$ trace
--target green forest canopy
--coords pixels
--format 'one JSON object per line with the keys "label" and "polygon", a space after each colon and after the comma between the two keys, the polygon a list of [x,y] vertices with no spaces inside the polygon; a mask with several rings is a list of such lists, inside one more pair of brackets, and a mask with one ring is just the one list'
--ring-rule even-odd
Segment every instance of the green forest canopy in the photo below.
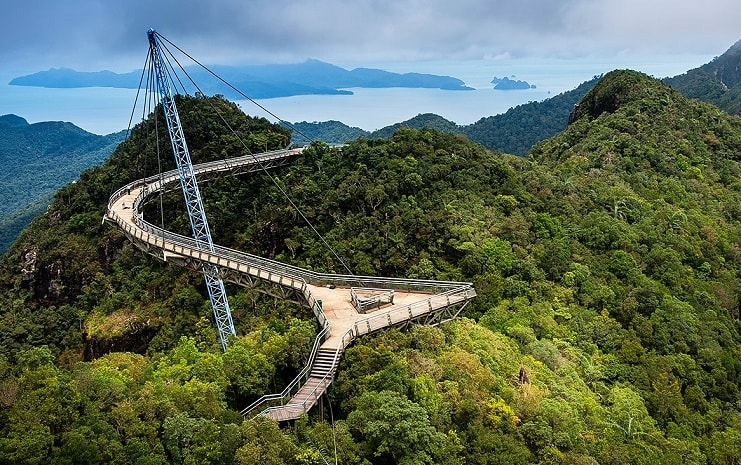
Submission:
{"label": "green forest canopy", "polygon": [[[35,221],[0,263],[0,457],[10,463],[332,463],[368,464],[487,463],[653,463],[736,464],[741,447],[739,318],[741,121],[711,106],[691,100],[640,72],[621,71],[606,74],[581,102],[567,130],[537,145],[528,159],[491,152],[461,137],[430,130],[399,129],[390,139],[352,141],[340,151],[314,143],[296,163],[273,174],[356,273],[474,281],[479,295],[461,319],[442,326],[392,330],[362,339],[346,352],[322,419],[316,411],[290,429],[261,418],[243,421],[237,411],[262,393],[279,390],[303,364],[316,330],[308,311],[237,288],[228,289],[239,337],[221,354],[199,277],[162,263],[132,248],[117,230],[99,224],[111,187],[146,174],[140,168],[156,165],[153,150],[145,150],[144,124],[102,166],[84,172],[79,182],[60,190],[47,214]],[[263,176],[209,182],[203,189],[216,242],[317,270],[332,271],[338,267]],[[241,145],[219,128],[211,107],[196,98],[178,100],[194,161],[240,155]],[[254,148],[282,146],[289,134],[265,121],[248,118],[224,100],[211,99]],[[174,197],[162,199],[167,228],[188,229]]]}

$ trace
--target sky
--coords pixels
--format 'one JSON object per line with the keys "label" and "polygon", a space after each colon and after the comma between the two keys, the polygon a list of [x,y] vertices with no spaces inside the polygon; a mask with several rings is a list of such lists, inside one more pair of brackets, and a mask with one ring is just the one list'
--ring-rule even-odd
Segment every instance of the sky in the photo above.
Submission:
{"label": "sky", "polygon": [[251,64],[299,62],[311,58],[349,67],[381,63],[435,60],[501,60],[511,58],[580,58],[597,56],[601,58],[682,54],[719,56],[741,37],[741,1],[735,0],[307,0],[25,0],[8,2],[3,7],[4,24],[0,31],[0,67],[3,74],[36,72],[54,67],[67,67],[82,71],[110,70],[122,73],[143,67],[147,51],[146,31],[151,27],[205,64]]}

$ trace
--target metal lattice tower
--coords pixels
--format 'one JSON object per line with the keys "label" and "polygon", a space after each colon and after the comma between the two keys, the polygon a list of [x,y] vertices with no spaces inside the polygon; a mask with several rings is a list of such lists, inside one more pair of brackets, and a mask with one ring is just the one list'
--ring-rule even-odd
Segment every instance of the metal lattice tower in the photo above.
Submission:
{"label": "metal lattice tower", "polygon": [[[200,193],[196,179],[170,83],[158,42],[156,32],[151,28],[148,32],[150,58],[156,74],[157,90],[160,95],[170,138],[194,239],[199,249],[211,252],[215,251]],[[227,347],[228,337],[236,335],[224,285],[218,267],[204,263],[200,266],[204,276],[223,351]]]}

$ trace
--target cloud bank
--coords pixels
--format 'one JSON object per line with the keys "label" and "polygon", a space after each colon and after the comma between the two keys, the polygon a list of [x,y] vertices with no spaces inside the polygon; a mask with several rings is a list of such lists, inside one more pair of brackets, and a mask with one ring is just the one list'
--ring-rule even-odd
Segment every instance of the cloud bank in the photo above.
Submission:
{"label": "cloud bank", "polygon": [[312,58],[341,63],[374,63],[394,61],[479,59],[506,56],[580,57],[589,55],[612,56],[619,54],[721,54],[741,37],[737,22],[741,17],[741,3],[736,0],[708,0],[704,2],[679,2],[668,0],[457,0],[316,0],[312,2],[293,0],[198,0],[130,0],[122,3],[103,0],[26,0],[5,5],[6,24],[0,30],[0,60],[4,68],[32,71],[62,66],[85,70],[107,69],[126,71],[142,65],[146,54],[146,31],[150,26],[203,62],[231,64],[291,62]]}

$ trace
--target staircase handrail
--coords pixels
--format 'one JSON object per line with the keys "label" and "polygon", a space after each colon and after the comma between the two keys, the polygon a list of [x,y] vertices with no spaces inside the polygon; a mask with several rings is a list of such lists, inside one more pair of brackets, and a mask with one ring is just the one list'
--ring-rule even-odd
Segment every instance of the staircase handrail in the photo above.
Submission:
{"label": "staircase handrail", "polygon": [[265,404],[271,403],[283,406],[301,387],[308,378],[311,372],[314,361],[319,348],[324,341],[330,328],[328,323],[316,337],[312,350],[306,365],[296,377],[280,393],[267,394],[262,396],[240,412],[243,416],[247,416],[251,413]]}

